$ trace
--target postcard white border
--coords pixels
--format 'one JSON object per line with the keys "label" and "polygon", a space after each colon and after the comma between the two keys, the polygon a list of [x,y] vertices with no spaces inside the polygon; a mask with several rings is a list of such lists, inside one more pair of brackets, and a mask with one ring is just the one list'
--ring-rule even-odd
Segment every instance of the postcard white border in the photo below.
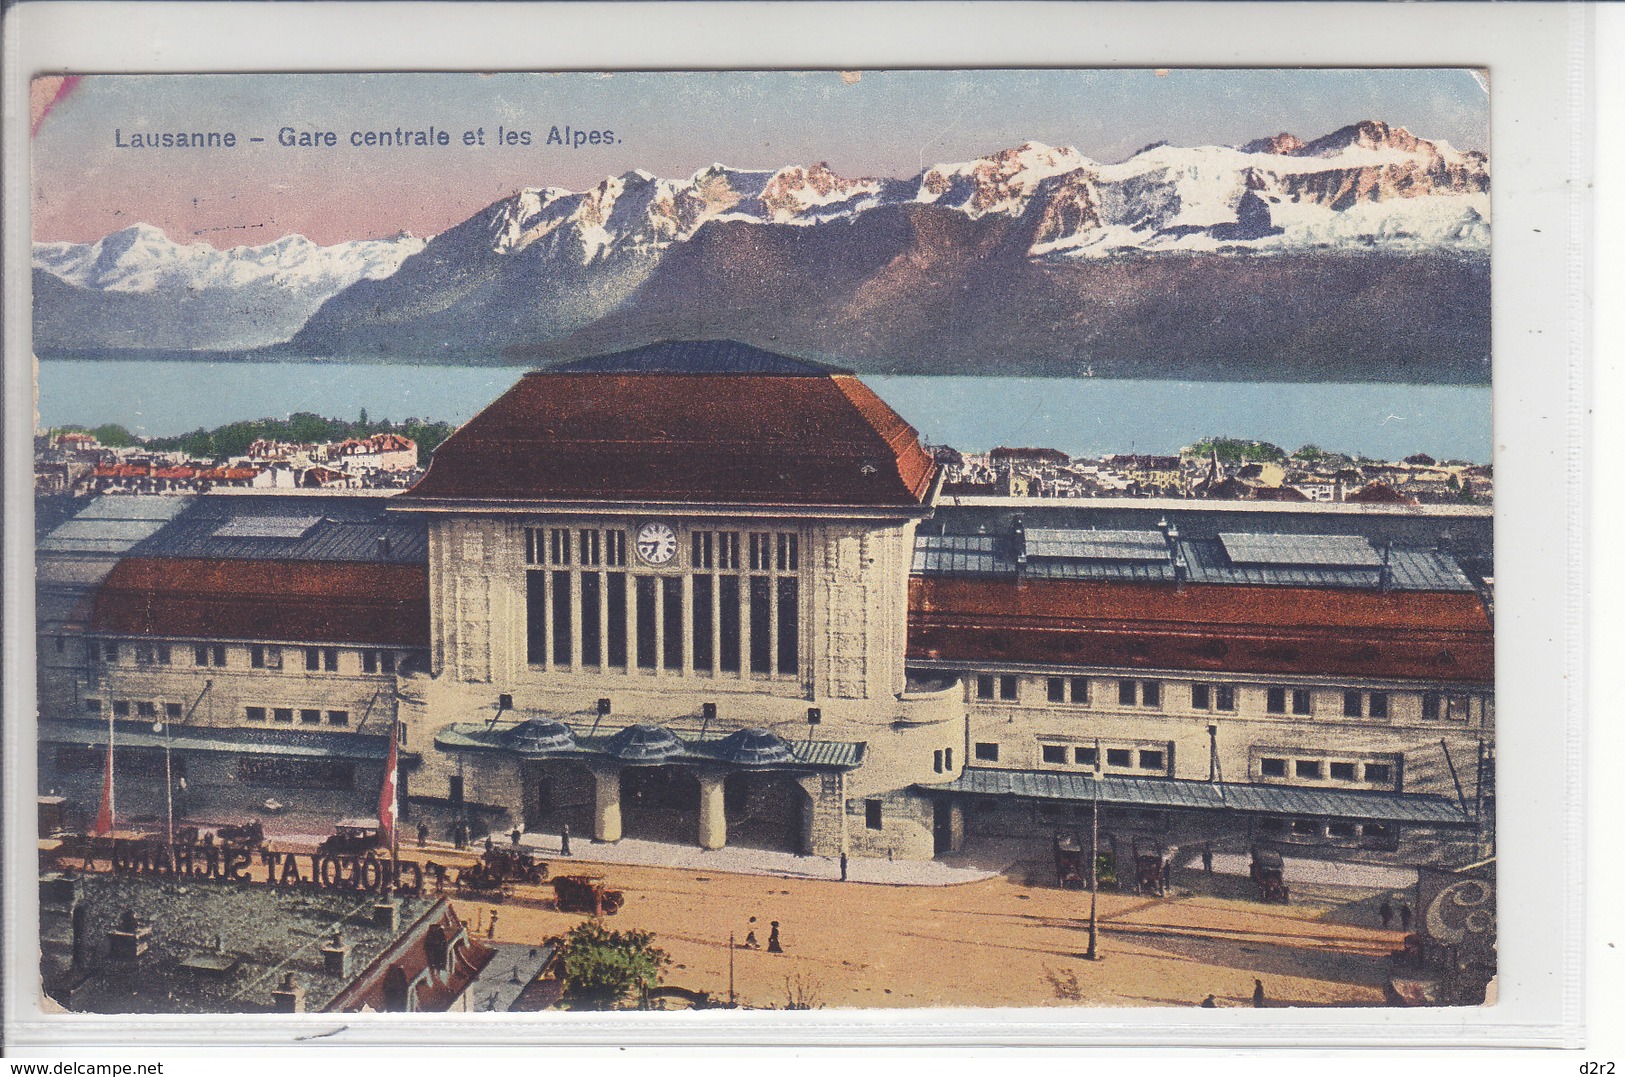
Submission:
{"label": "postcard white border", "polygon": [[823,1011],[801,1014],[546,1015],[534,1018],[351,1021],[331,1042],[400,1046],[403,1042],[656,1043],[1075,1043],[1575,1045],[1582,1032],[1579,788],[1583,658],[1580,639],[1582,308],[1587,229],[1582,181],[1588,174],[1589,9],[1579,5],[1159,4],[359,4],[25,3],[5,13],[5,577],[6,955],[5,1038],[14,1047],[60,1044],[279,1043],[340,1027],[332,1017],[123,1020],[38,1014],[32,817],[34,796],[31,469],[32,392],[28,357],[28,77],[56,72],[654,69],[1071,66],[1436,66],[1489,68],[1492,94],[1494,389],[1497,452],[1498,690],[1502,872],[1500,891],[1502,971],[1498,1006],[1467,1010],[1221,1010]]}

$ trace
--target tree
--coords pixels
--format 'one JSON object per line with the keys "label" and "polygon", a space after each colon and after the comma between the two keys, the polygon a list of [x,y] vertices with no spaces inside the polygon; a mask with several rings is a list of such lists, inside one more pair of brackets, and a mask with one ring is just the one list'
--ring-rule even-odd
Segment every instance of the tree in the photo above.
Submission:
{"label": "tree", "polygon": [[124,448],[134,446],[138,439],[121,425],[112,423],[99,426],[93,429],[91,433],[101,445],[113,448]]}
{"label": "tree", "polygon": [[615,1008],[648,989],[658,986],[662,969],[672,960],[664,951],[652,945],[654,936],[649,932],[634,930],[624,932],[610,931],[597,921],[587,921],[572,929],[565,938],[563,964],[565,1002],[573,1009],[600,1010]]}

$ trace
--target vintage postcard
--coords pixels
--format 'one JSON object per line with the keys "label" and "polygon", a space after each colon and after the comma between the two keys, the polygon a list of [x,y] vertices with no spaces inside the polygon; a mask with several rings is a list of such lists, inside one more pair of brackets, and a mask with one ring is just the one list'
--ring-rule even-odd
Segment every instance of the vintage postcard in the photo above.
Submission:
{"label": "vintage postcard", "polygon": [[1480,1007],[1497,1003],[1496,463],[1491,418],[1492,145],[1487,74],[1475,68],[1148,68],[38,76],[31,97],[40,981],[47,1010],[118,1015],[735,1009]]}

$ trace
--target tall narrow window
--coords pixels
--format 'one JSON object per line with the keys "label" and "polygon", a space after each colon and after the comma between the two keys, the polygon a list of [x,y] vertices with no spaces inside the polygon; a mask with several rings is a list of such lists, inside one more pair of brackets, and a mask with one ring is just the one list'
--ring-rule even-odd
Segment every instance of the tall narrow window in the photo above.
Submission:
{"label": "tall narrow window", "polygon": [[525,531],[525,563],[530,564],[536,564],[540,562],[542,540],[540,536],[540,529],[527,527]]}
{"label": "tall narrow window", "polygon": [[[778,660],[777,664],[779,674],[799,674],[799,580],[791,575],[777,579],[778,599]],[[792,562],[795,554],[794,535],[786,536],[792,540],[790,547]]]}
{"label": "tall narrow window", "polygon": [[1282,687],[1271,686],[1266,689],[1266,709],[1269,714],[1284,714],[1286,710],[1286,689]]}
{"label": "tall narrow window", "polygon": [[[606,625],[608,666],[624,669],[628,665],[627,642],[627,601],[626,574],[618,572],[607,573],[607,588],[608,604]],[[621,534],[624,539],[624,533],[611,531],[610,535]]]}
{"label": "tall narrow window", "polygon": [[682,578],[677,576],[661,577],[662,599],[662,638],[663,664],[666,669],[677,670],[682,669],[684,620],[682,601]]}
{"label": "tall narrow window", "polygon": [[740,566],[740,545],[738,532],[717,532],[717,568],[723,570],[738,570]]}
{"label": "tall narrow window", "polygon": [[584,529],[579,532],[579,563],[586,567],[594,567],[600,565],[601,555],[601,544],[600,533],[596,530]]}
{"label": "tall narrow window", "polygon": [[550,562],[555,565],[569,565],[571,561],[571,537],[569,529],[559,528],[553,528],[550,532]]}
{"label": "tall narrow window", "polygon": [[571,597],[571,574],[566,571],[554,571],[552,579],[552,617],[553,661],[556,666],[569,666],[572,655]]}
{"label": "tall narrow window", "polygon": [[601,664],[600,630],[601,626],[600,607],[601,582],[602,576],[597,573],[584,573],[581,577],[581,623],[582,627],[581,658],[583,665],[596,667]]}
{"label": "tall narrow window", "polygon": [[776,567],[779,572],[791,572],[798,571],[799,566],[798,543],[798,536],[793,533],[782,533],[777,536],[777,556]]}
{"label": "tall narrow window", "polygon": [[714,656],[712,647],[714,618],[713,591],[714,579],[711,575],[698,574],[692,578],[693,595],[692,618],[693,652],[693,668],[702,671],[711,671]]}
{"label": "tall narrow window", "polygon": [[714,533],[705,531],[694,531],[691,537],[691,567],[698,569],[710,569],[714,567]]}
{"label": "tall narrow window", "polygon": [[726,672],[740,672],[741,641],[740,577],[728,575],[718,577],[718,616],[720,628],[720,653],[718,657],[719,668]]}
{"label": "tall narrow window", "polygon": [[[750,580],[750,668],[752,673],[772,673],[772,661],[771,580],[763,576],[752,576]],[[756,545],[753,541],[753,552]]]}
{"label": "tall narrow window", "polygon": [[636,611],[637,664],[640,668],[655,669],[658,665],[656,611],[656,580],[652,577],[640,576],[635,578]]}
{"label": "tall narrow window", "polygon": [[526,572],[527,662],[532,665],[544,665],[546,660],[547,617],[548,613],[545,601],[545,586],[546,572],[537,570],[531,570]]}
{"label": "tall narrow window", "polygon": [[605,550],[605,564],[610,567],[624,567],[626,563],[626,538],[624,530],[612,530],[604,532]]}

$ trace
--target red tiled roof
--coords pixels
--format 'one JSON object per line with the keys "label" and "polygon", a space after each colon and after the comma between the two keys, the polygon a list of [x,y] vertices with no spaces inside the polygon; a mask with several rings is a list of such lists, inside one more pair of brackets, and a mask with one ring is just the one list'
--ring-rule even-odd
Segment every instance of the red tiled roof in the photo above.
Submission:
{"label": "red tiled roof", "polygon": [[1095,581],[914,576],[910,581],[909,657],[948,661],[1340,676],[1414,678],[1485,683],[1493,678],[1493,629],[1476,593],[1387,592],[1281,587],[1127,584]]}
{"label": "red tiled roof", "polygon": [[312,561],[230,560],[194,558],[129,558],[117,564],[97,593],[92,620],[93,629],[106,632],[174,638],[258,639],[316,643],[367,643],[418,646],[427,644],[429,629],[427,569],[425,565]]}
{"label": "red tiled roof", "polygon": [[1415,505],[1419,503],[1413,498],[1401,493],[1384,483],[1373,481],[1354,493],[1347,495],[1345,501],[1350,503],[1393,504]]}
{"label": "red tiled roof", "polygon": [[927,495],[936,466],[908,424],[856,378],[842,374],[807,376],[748,373],[707,374],[538,372],[528,375],[440,446],[425,477],[407,493],[408,498],[567,501],[665,501],[897,507],[920,505]]}

